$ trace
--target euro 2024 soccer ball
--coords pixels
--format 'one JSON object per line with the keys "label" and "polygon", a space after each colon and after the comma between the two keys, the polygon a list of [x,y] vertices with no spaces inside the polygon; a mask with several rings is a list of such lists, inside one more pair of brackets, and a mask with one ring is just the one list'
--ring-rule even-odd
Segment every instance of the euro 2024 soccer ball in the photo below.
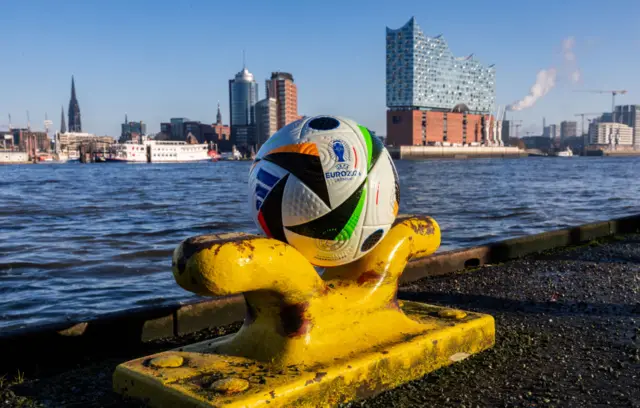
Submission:
{"label": "euro 2024 soccer ball", "polygon": [[398,213],[399,201],[398,175],[388,151],[377,137],[371,135],[368,129],[347,118],[335,116],[317,116],[298,120],[284,127],[269,138],[257,153],[249,175],[249,203],[252,217],[264,235],[289,243],[316,266],[329,267],[349,263],[361,257],[377,245],[390,229]]}

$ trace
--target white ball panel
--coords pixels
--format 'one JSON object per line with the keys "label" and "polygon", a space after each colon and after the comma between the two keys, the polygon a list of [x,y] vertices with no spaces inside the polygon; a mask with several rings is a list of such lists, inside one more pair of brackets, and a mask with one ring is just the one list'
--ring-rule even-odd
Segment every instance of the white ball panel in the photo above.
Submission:
{"label": "white ball panel", "polygon": [[283,195],[282,219],[284,227],[289,226],[303,224],[328,213],[331,209],[308,187],[292,174],[287,181]]}
{"label": "white ball panel", "polygon": [[302,120],[295,121],[285,126],[269,138],[262,146],[256,154],[256,159],[262,159],[267,153],[276,148],[291,144],[300,143],[301,131],[307,119],[300,119]]}
{"label": "white ball panel", "polygon": [[365,225],[384,225],[393,223],[395,219],[394,209],[395,197],[395,181],[393,169],[393,163],[388,153],[383,151],[378,160],[370,172],[368,178],[367,204]]}
{"label": "white ball panel", "polygon": [[357,250],[360,236],[358,227],[350,239],[345,241],[329,241],[310,238],[305,236],[299,235],[285,228],[285,234],[288,242],[307,258],[313,265],[320,266],[334,266],[350,262],[352,261],[354,255]]}

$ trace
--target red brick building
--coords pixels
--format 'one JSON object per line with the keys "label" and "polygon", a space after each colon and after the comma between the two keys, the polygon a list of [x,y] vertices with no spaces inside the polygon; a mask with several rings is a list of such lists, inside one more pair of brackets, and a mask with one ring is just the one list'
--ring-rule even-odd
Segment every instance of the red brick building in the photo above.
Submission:
{"label": "red brick building", "polygon": [[395,146],[407,145],[411,146],[424,145],[432,145],[438,143],[446,143],[463,145],[474,143],[482,144],[485,140],[485,127],[490,127],[494,118],[490,115],[482,115],[463,112],[415,110],[388,110],[387,115],[387,134],[386,143]]}
{"label": "red brick building", "polygon": [[297,87],[294,82],[293,77],[290,73],[280,72],[273,72],[270,80],[266,80],[266,98],[272,98],[276,99],[277,125],[278,130],[290,123],[299,119],[297,108]]}
{"label": "red brick building", "polygon": [[51,141],[46,132],[38,131],[30,131],[27,129],[12,129],[13,137],[13,144],[21,151],[25,151],[30,152],[34,150],[34,148],[38,151],[46,152],[50,151]]}
{"label": "red brick building", "polygon": [[215,138],[214,140],[230,140],[230,133],[231,135],[230,127],[227,125],[219,124],[217,123],[212,125]]}
{"label": "red brick building", "polygon": [[212,125],[213,131],[215,138],[214,140],[219,141],[230,141],[231,130],[229,125],[223,125],[222,121],[222,117],[220,109],[220,104],[218,103],[216,119],[216,123]]}

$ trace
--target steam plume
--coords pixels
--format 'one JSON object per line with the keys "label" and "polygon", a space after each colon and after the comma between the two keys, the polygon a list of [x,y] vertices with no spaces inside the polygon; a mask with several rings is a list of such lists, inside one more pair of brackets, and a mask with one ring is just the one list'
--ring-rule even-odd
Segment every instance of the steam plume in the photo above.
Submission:
{"label": "steam plume", "polygon": [[564,39],[562,44],[563,46],[563,54],[566,61],[571,62],[575,61],[575,55],[572,50],[575,44],[575,38],[571,36]]}
{"label": "steam plume", "polygon": [[556,74],[556,68],[549,68],[551,69],[539,71],[536,77],[536,82],[530,89],[529,94],[522,99],[508,106],[507,109],[511,111],[519,111],[530,107],[534,105],[538,99],[545,95],[555,86]]}
{"label": "steam plume", "polygon": [[[536,82],[531,88],[528,95],[522,99],[509,105],[506,110],[513,111],[519,111],[533,106],[539,99],[545,95],[555,86],[557,74],[557,69],[553,67],[546,70],[542,70],[537,73]],[[571,36],[562,40],[562,54],[565,66],[568,67],[568,78],[571,83],[576,83],[580,81],[581,77],[581,73],[577,65],[576,55],[573,51],[575,44],[575,38]]]}
{"label": "steam plume", "polygon": [[577,62],[575,54],[573,51],[573,47],[575,46],[575,38],[572,36],[564,39],[562,45],[563,53],[563,57],[565,62],[568,66],[570,71],[569,76],[569,80],[573,83],[578,83],[581,77],[581,72],[577,66]]}

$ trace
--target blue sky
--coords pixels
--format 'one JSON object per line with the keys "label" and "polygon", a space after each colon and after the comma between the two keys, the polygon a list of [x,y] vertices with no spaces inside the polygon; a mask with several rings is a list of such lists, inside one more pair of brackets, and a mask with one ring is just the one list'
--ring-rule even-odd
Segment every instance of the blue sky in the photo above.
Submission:
{"label": "blue sky", "polygon": [[[640,4],[637,0],[603,1],[416,1],[243,1],[62,1],[4,0],[0,10],[0,127],[6,126],[11,112],[14,125],[26,125],[26,110],[30,112],[32,127],[42,127],[45,111],[59,128],[61,106],[68,107],[71,74],[75,75],[84,131],[117,136],[126,112],[131,120],[144,120],[152,132],[159,131],[159,122],[182,116],[205,122],[214,122],[218,100],[221,104],[224,120],[228,122],[228,80],[242,68],[242,50],[246,49],[247,67],[258,79],[260,97],[264,97],[264,81],[273,70],[291,71],[298,86],[300,113],[309,115],[326,113],[348,116],[385,135],[385,27],[398,28],[414,15],[426,35],[443,35],[455,55],[475,54],[482,62],[497,64],[497,102],[503,106],[524,97],[536,80],[537,71],[553,67],[559,70],[555,87],[530,108],[510,115],[525,122],[520,132],[540,132],[543,115],[549,123],[558,123],[580,112],[599,112],[610,109],[611,95],[575,93],[575,89],[627,89],[629,93],[616,99],[621,103],[640,103],[640,23]],[[563,64],[562,41],[569,37],[575,38],[574,54],[582,77],[576,85],[568,79],[569,69]]]}

